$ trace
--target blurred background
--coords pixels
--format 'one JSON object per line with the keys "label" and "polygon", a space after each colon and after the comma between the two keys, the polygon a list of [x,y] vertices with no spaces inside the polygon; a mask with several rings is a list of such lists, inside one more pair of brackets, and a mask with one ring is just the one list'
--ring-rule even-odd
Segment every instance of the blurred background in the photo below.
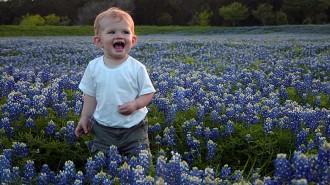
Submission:
{"label": "blurred background", "polygon": [[0,25],[7,25],[39,26],[44,25],[92,25],[95,17],[99,12],[114,6],[119,7],[131,13],[136,25],[145,25],[164,26],[169,25],[192,26],[196,25],[203,26],[247,26],[270,25],[301,24],[328,24],[330,21],[330,0],[0,0]]}

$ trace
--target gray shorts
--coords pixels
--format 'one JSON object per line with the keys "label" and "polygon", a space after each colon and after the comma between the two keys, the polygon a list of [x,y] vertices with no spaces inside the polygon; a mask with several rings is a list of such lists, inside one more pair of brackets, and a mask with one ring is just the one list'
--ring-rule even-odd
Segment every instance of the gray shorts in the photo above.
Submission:
{"label": "gray shorts", "polygon": [[150,151],[148,135],[148,124],[147,117],[138,124],[130,128],[114,128],[105,126],[100,124],[95,121],[93,125],[92,124],[92,129],[94,133],[94,142],[90,149],[92,154],[95,155],[100,151],[107,154],[111,145],[116,145],[120,154],[131,158],[134,154],[136,157],[140,148]]}

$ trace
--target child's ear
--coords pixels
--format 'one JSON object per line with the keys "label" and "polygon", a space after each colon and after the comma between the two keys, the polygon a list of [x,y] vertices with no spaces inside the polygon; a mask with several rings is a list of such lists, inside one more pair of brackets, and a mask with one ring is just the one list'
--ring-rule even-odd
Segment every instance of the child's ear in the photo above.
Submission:
{"label": "child's ear", "polygon": [[103,48],[103,45],[100,38],[98,37],[100,36],[94,36],[93,41],[94,39],[94,43],[97,47],[102,48]]}
{"label": "child's ear", "polygon": [[132,40],[133,47],[135,45],[137,41],[137,36],[135,35],[133,35]]}

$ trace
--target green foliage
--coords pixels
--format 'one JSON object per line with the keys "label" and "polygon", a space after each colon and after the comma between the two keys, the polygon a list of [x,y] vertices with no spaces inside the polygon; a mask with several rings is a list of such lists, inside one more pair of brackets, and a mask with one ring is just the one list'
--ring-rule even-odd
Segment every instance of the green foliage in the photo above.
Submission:
{"label": "green foliage", "polygon": [[287,14],[281,11],[277,11],[275,15],[276,15],[276,24],[279,25],[284,25],[288,24],[287,15]]}
{"label": "green foliage", "polygon": [[60,17],[55,15],[56,14],[51,14],[49,15],[48,15],[44,17],[46,25],[58,25],[60,22]]}
{"label": "green foliage", "polygon": [[238,22],[243,20],[246,19],[249,14],[248,8],[240,3],[236,2],[233,3],[227,6],[224,6],[219,9],[219,13],[225,20],[230,22],[234,27]]}
{"label": "green foliage", "polygon": [[22,16],[22,19],[20,23],[20,26],[41,26],[45,25],[45,19],[38,14],[34,15],[30,15],[28,14],[24,16]]}
{"label": "green foliage", "polygon": [[[249,34],[253,33],[255,34],[274,33],[284,33],[325,34],[330,34],[330,27],[329,23],[324,25],[289,25],[281,26],[243,27],[221,27],[199,26],[136,26],[135,29],[137,35],[162,34],[172,34],[187,35],[204,34],[208,35],[215,34]],[[93,36],[94,32],[92,26],[43,26],[31,27],[8,25],[6,26],[0,26],[0,37],[7,37],[30,36]]]}
{"label": "green foliage", "polygon": [[158,25],[163,26],[171,25],[173,23],[173,19],[171,15],[167,13],[163,13],[157,20]]}
{"label": "green foliage", "polygon": [[210,24],[210,18],[212,17],[213,13],[214,12],[208,11],[205,10],[205,11],[199,13],[198,16],[198,21],[200,26],[209,26]]}
{"label": "green foliage", "polygon": [[274,23],[275,18],[272,8],[273,10],[273,6],[269,4],[265,3],[263,3],[259,5],[256,10],[253,10],[253,14],[255,18],[259,20],[262,24],[263,25],[270,25]]}

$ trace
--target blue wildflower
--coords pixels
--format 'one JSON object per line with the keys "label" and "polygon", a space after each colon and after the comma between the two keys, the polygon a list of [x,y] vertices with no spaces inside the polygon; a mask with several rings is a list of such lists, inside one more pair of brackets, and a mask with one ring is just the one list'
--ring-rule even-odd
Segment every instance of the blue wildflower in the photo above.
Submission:
{"label": "blue wildflower", "polygon": [[210,139],[207,143],[207,153],[206,160],[211,160],[215,159],[216,156],[217,144],[215,143],[211,140]]}
{"label": "blue wildflower", "polygon": [[176,144],[176,136],[175,129],[172,125],[171,127],[166,127],[164,130],[163,134],[164,134],[163,138],[164,140],[164,144],[169,147],[177,145]]}
{"label": "blue wildflower", "polygon": [[24,182],[27,183],[31,183],[33,179],[34,179],[36,175],[36,171],[34,163],[35,162],[31,160],[27,160],[24,166]]}
{"label": "blue wildflower", "polygon": [[92,180],[97,173],[95,161],[90,157],[91,158],[88,158],[86,163],[85,165],[86,177],[86,181],[92,182]]}
{"label": "blue wildflower", "polygon": [[66,143],[67,143],[70,145],[76,144],[75,143],[77,139],[77,137],[76,137],[74,132],[75,130],[75,126],[73,121],[68,121],[66,127],[65,131],[65,135]]}
{"label": "blue wildflower", "polygon": [[28,157],[28,148],[26,144],[21,142],[13,142],[12,146],[12,150],[13,150],[15,155],[19,157],[19,158]]}
{"label": "blue wildflower", "polygon": [[32,118],[28,118],[26,121],[25,126],[28,128],[34,127],[35,124],[33,119]]}
{"label": "blue wildflower", "polygon": [[228,165],[227,163],[226,165],[224,165],[221,169],[220,174],[220,178],[225,179],[226,179],[232,174],[231,169]]}
{"label": "blue wildflower", "polygon": [[56,125],[55,124],[52,120],[48,122],[46,129],[46,134],[49,135],[54,135],[56,132]]}
{"label": "blue wildflower", "polygon": [[125,161],[124,163],[121,167],[120,165],[119,172],[120,182],[123,184],[132,184],[134,181],[134,174],[130,166],[131,165],[128,165]]}
{"label": "blue wildflower", "polygon": [[101,151],[97,153],[94,157],[95,164],[97,169],[100,169],[104,167],[105,165],[106,167],[106,158],[103,152],[102,153]]}
{"label": "blue wildflower", "polygon": [[289,181],[292,177],[292,171],[290,162],[286,159],[286,154],[277,154],[277,158],[275,160],[274,164],[275,168],[275,172],[274,177],[276,177],[278,179],[279,183],[284,184],[289,183]]}

